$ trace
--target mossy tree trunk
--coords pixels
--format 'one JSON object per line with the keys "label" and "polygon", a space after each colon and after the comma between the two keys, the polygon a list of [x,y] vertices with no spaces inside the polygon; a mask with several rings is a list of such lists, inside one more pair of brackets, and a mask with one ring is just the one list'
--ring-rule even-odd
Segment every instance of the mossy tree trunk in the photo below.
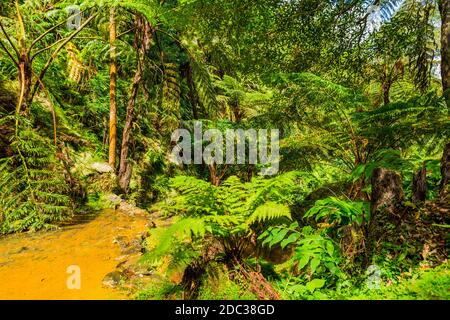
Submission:
{"label": "mossy tree trunk", "polygon": [[383,168],[375,168],[372,174],[371,183],[372,187],[371,204],[371,218],[366,230],[366,250],[365,265],[368,265],[372,256],[380,243],[384,238],[389,236],[390,229],[389,224],[396,225],[398,222],[399,214],[404,197],[401,176],[393,171]]}

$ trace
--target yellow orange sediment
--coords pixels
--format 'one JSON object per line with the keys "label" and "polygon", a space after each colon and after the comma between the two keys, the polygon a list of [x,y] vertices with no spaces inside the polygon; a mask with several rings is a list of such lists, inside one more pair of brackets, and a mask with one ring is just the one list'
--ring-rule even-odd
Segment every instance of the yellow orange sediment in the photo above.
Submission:
{"label": "yellow orange sediment", "polygon": [[[121,255],[119,246],[112,241],[119,236],[132,240],[137,234],[146,230],[147,220],[145,214],[139,213],[132,216],[120,211],[110,210],[104,210],[103,212],[86,222],[53,231],[45,231],[12,235],[0,238],[0,299],[127,299],[127,295],[121,291],[103,286],[102,281],[106,274],[113,271],[118,263],[116,258]],[[72,275],[67,273],[67,268],[73,265],[80,267],[80,289],[70,289],[67,285],[67,279]]]}

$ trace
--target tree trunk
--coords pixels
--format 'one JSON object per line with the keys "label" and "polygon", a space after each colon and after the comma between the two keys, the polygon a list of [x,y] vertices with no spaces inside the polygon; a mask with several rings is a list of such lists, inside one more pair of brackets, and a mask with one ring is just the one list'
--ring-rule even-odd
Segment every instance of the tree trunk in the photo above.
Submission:
{"label": "tree trunk", "polygon": [[192,68],[190,64],[188,64],[186,74],[187,83],[189,88],[189,97],[192,107],[193,117],[196,121],[198,118],[198,113],[197,109],[198,101],[194,83],[192,71]]}
{"label": "tree trunk", "polygon": [[215,186],[219,186],[220,184],[220,178],[218,175],[217,171],[217,167],[215,163],[211,163],[213,164],[208,164],[208,168],[210,173],[210,183]]}
{"label": "tree trunk", "polygon": [[382,168],[375,168],[372,174],[371,182],[372,186],[371,206],[372,218],[381,211],[385,212],[391,215],[395,214],[398,204],[402,202],[404,197],[402,187],[402,179],[398,174],[390,170]]}
{"label": "tree trunk", "polygon": [[450,180],[450,142],[444,147],[444,151],[442,156],[440,165],[441,167],[441,174],[440,191],[441,195],[445,195],[446,187],[447,185]]}
{"label": "tree trunk", "polygon": [[388,235],[388,224],[394,222],[398,222],[399,210],[404,197],[402,186],[402,178],[396,173],[387,169],[381,168],[375,168],[372,174],[371,182],[372,186],[371,205],[371,218],[366,231],[366,250],[365,265],[367,266],[376,248],[376,243]]}
{"label": "tree trunk", "polygon": [[383,83],[382,89],[383,93],[383,101],[384,105],[386,105],[390,103],[390,96],[389,98],[391,84],[390,83],[389,81],[385,81],[387,82]]}
{"label": "tree trunk", "polygon": [[115,8],[111,6],[110,11],[109,38],[110,44],[110,68],[109,72],[110,78],[110,109],[109,132],[109,164],[115,171],[116,155],[117,131],[117,116],[116,93],[116,83],[117,71],[116,50],[115,44],[116,36],[116,31]]}
{"label": "tree trunk", "polygon": [[120,163],[118,176],[119,180],[119,185],[123,192],[128,192],[129,183],[131,178],[131,167],[128,158],[129,148],[133,123],[134,119],[134,111],[135,103],[137,96],[139,85],[141,78],[141,70],[139,66],[135,73],[132,87],[129,99],[127,104],[125,125],[123,131],[121,148]]}
{"label": "tree trunk", "polygon": [[249,286],[249,290],[257,296],[259,300],[280,300],[281,297],[277,290],[274,288],[270,282],[268,282],[262,273],[258,271],[248,270],[237,260],[233,263],[235,264],[235,268],[239,270],[239,274],[248,282]]}
{"label": "tree trunk", "polygon": [[131,165],[128,159],[131,136],[134,119],[134,109],[139,87],[143,73],[144,63],[144,59],[150,47],[154,30],[148,21],[143,17],[139,15],[136,15],[135,23],[136,29],[135,31],[134,46],[136,50],[137,58],[137,64],[130,95],[127,103],[126,116],[122,137],[121,151],[118,178],[119,185],[123,192],[127,193],[131,177],[132,170]]}
{"label": "tree trunk", "polygon": [[413,181],[412,192],[413,190],[412,201],[415,203],[424,202],[426,199],[427,188],[426,173],[426,169],[424,165],[421,169],[420,169],[414,174]]}
{"label": "tree trunk", "polygon": [[19,82],[21,90],[19,99],[20,109],[20,113],[24,115],[29,113],[30,104],[31,104],[30,98],[32,89],[32,65],[28,55],[26,52],[26,49],[23,49],[20,55],[19,60]]}
{"label": "tree trunk", "polygon": [[228,166],[228,164],[223,165],[219,173],[218,167],[219,168],[217,164],[214,162],[212,163],[207,165],[210,175],[210,183],[215,186],[219,186],[223,178],[227,172]]}
{"label": "tree trunk", "polygon": [[450,106],[450,93],[446,90],[450,89],[450,0],[440,0],[439,4],[439,8],[441,17],[441,73],[443,90],[446,95],[447,106]]}

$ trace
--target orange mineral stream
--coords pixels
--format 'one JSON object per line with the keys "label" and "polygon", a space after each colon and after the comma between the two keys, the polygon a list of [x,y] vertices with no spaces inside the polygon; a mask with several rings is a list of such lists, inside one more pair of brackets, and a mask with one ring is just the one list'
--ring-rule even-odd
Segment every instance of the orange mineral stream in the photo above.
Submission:
{"label": "orange mineral stream", "polygon": [[[0,299],[48,299],[52,300],[65,299],[128,299],[127,295],[123,292],[102,285],[102,281],[106,274],[114,270],[118,262],[116,258],[120,256],[120,247],[112,241],[117,237],[124,237],[131,240],[139,233],[146,230],[147,221],[145,214],[136,214],[131,216],[123,212],[108,209],[95,216],[83,219],[79,223],[53,231],[45,231],[12,235],[0,238]],[[78,266],[80,271],[80,289],[68,288],[67,283],[73,273],[68,273],[68,267],[73,265]]]}

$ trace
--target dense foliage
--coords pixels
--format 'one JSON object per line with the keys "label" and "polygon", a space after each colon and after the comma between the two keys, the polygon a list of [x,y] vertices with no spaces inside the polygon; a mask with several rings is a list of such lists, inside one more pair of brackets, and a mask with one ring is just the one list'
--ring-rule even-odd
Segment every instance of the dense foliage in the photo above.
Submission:
{"label": "dense foliage", "polygon": [[[116,205],[107,199],[112,194],[149,211],[154,226],[145,241],[147,247],[141,262],[144,267],[160,276],[160,280],[138,289],[136,298],[267,299],[415,298],[420,299],[449,299],[449,234],[450,124],[449,109],[450,61],[448,48],[450,4],[448,0],[357,0],[353,1],[305,0],[170,0],[166,1],[146,0],[18,0],[0,2],[0,234],[55,227],[84,212]],[[246,160],[243,164],[208,163],[179,165],[173,162],[171,135],[177,128],[193,131],[196,121],[202,121],[203,129],[280,129],[279,172],[273,176],[259,176],[262,166]],[[378,286],[375,290],[368,284],[375,267]],[[79,12],[80,24],[70,27]],[[244,139],[247,147],[252,139]]]}

